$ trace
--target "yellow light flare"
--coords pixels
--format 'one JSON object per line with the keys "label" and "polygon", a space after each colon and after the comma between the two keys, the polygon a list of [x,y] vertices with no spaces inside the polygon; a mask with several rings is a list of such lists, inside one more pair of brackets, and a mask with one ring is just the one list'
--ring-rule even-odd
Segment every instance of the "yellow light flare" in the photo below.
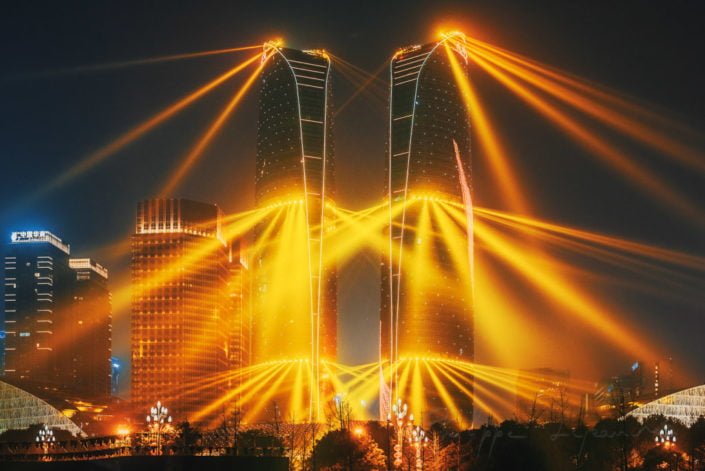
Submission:
{"label": "yellow light flare", "polygon": [[[647,246],[644,250],[632,251],[631,242],[617,239],[614,244],[602,244],[596,240],[606,237],[597,234],[595,239],[584,238],[575,234],[568,235],[562,231],[551,232],[550,230],[532,225],[527,225],[490,214],[478,213],[486,220],[508,227],[517,232],[548,242],[547,248],[556,248],[568,250],[581,257],[588,257],[618,268],[631,271],[642,277],[647,277],[657,282],[656,286],[647,288],[651,294],[658,292],[668,297],[674,295],[673,287],[687,291],[689,285],[697,286],[700,282],[701,277],[683,272],[682,267],[705,272],[705,263],[698,263],[699,257],[675,251],[673,258],[663,257],[663,251],[668,252],[670,250]],[[563,272],[569,272],[598,281],[607,279],[607,277],[575,266],[561,263],[559,269]],[[635,285],[635,289],[645,289],[644,285]],[[620,278],[611,282],[625,283]],[[646,244],[635,244],[642,247]],[[559,266],[559,261],[553,265]],[[679,268],[669,268],[675,265]],[[656,256],[650,257],[651,252]]]}
{"label": "yellow light flare", "polygon": [[523,226],[536,228],[569,236],[621,250],[640,256],[649,257],[667,263],[676,264],[699,270],[705,270],[705,257],[685,253],[661,247],[646,244],[566,226],[560,225],[547,221],[485,208],[475,208],[475,213],[482,216],[492,216],[513,222]]}
{"label": "yellow light flare", "polygon": [[[536,351],[538,344],[549,337],[544,327],[530,321],[531,317],[526,308],[526,303],[517,296],[515,292],[493,269],[493,264],[486,261],[483,257],[479,257],[475,267],[476,290],[474,319],[475,327],[475,338],[483,340],[483,345],[494,361],[504,365],[514,364],[518,358],[525,358],[530,354]],[[506,342],[506,332],[532,332],[532,336],[515,336],[511,342]]]}
{"label": "yellow light flare", "polygon": [[[596,87],[567,73],[483,42],[470,39],[470,43],[475,46],[474,51],[485,58],[528,81],[596,118],[616,128],[632,138],[655,148],[678,159],[681,163],[701,171],[705,171],[705,164],[701,153],[666,135],[657,127],[649,126],[630,116],[643,117],[659,123],[660,127],[677,128],[684,132],[693,133],[692,129],[667,119],[663,116],[618,96]],[[568,88],[562,87],[557,83],[561,83],[622,110],[618,111],[613,108],[609,108],[585,97]]]}
{"label": "yellow light flare", "polygon": [[22,74],[16,78],[29,78],[76,74],[120,69],[144,65],[150,65],[187,59],[199,58],[257,49],[261,48],[261,45],[253,45],[240,47],[217,49],[213,50],[196,52],[175,54],[138,59],[86,65],[71,67],[45,71],[32,74]]}
{"label": "yellow light flare", "polygon": [[[131,306],[132,296],[139,297],[148,293],[151,289],[171,280],[179,274],[182,268],[191,266],[197,263],[206,256],[222,246],[221,241],[214,239],[204,239],[201,244],[186,256],[174,261],[161,270],[151,276],[141,284],[130,284],[114,289],[112,299],[113,311],[120,312]],[[248,231],[261,221],[265,219],[270,213],[274,212],[279,208],[266,208],[252,212],[248,212],[247,216],[238,219],[229,224],[225,224],[223,228],[223,235],[225,240],[232,240]]]}
{"label": "yellow light flare", "polygon": [[219,131],[255,81],[259,76],[261,71],[266,64],[266,60],[260,62],[256,69],[247,79],[240,88],[222,110],[216,119],[212,122],[207,130],[184,158],[159,193],[161,198],[170,195],[202,155],[205,150]]}
{"label": "yellow light flare", "polygon": [[[461,413],[452,396],[449,392],[445,385],[441,382],[430,363],[426,362],[427,369],[433,385],[441,398],[442,401],[450,411],[451,417],[457,420],[460,429],[465,429],[472,425],[472,417],[467,417]],[[451,381],[459,390],[471,398],[476,399],[472,393],[458,382]],[[479,403],[480,407],[486,406],[485,404]]]}
{"label": "yellow light flare", "polygon": [[413,366],[411,386],[410,405],[413,410],[418,411],[419,419],[423,422],[423,413],[427,410],[426,393],[423,382],[420,362],[425,363],[417,358],[413,360]]}
{"label": "yellow light flare", "polygon": [[[386,60],[382,65],[369,75],[369,77],[363,83],[356,87],[356,91],[339,106],[337,108],[334,114],[335,117],[339,116],[348,106],[351,103],[362,93],[370,90],[379,79],[379,75],[388,68],[388,64]],[[374,92],[369,92],[376,98],[378,98]]]}
{"label": "yellow light flare", "polygon": [[195,422],[208,415],[233,399],[244,391],[247,391],[246,395],[239,399],[241,404],[245,403],[263,387],[267,386],[270,380],[278,374],[288,365],[283,363],[279,363],[270,365],[258,374],[253,376],[241,385],[229,391],[216,401],[206,405],[190,417],[190,421]]}
{"label": "yellow light flare", "polygon": [[47,184],[33,196],[31,200],[44,195],[62,186],[103,161],[135,141],[179,112],[251,64],[260,59],[260,55],[258,54],[244,61],[208,83],[200,87],[168,107],[149,118],[125,133],[113,141],[88,155],[79,162]]}
{"label": "yellow light flare", "polygon": [[630,179],[634,183],[638,183],[639,188],[660,203],[667,202],[689,218],[688,220],[700,226],[705,224],[702,210],[677,191],[671,188],[648,170],[641,167],[634,162],[632,158],[605,140],[598,137],[574,119],[534,93],[481,57],[469,50],[468,54],[473,60],[492,76],[554,124],[576,140],[598,157],[611,168],[615,168]]}
{"label": "yellow light flare", "polygon": [[539,259],[539,254],[528,252],[510,244],[499,234],[480,221],[476,221],[475,230],[476,236],[511,267],[521,274],[539,288],[549,297],[575,315],[612,343],[630,354],[634,354],[639,358],[649,358],[653,355],[648,347],[649,343],[633,334],[632,330],[626,328],[619,324],[616,319],[609,315],[610,310],[599,304],[576,286],[561,277],[547,266],[545,262]]}
{"label": "yellow light flare", "polygon": [[[294,366],[294,363],[289,363],[283,371],[277,375],[276,379],[272,382],[266,381],[267,389],[263,391],[263,393],[258,395],[258,399],[254,404],[247,408],[248,409],[243,419],[243,422],[248,423],[257,418],[262,410],[267,404],[271,400],[279,393],[279,388]],[[251,393],[250,397],[254,397],[255,393]]]}
{"label": "yellow light flare", "polygon": [[464,286],[468,287],[468,295],[472,295],[473,292],[471,283],[475,281],[470,270],[471,269],[468,251],[468,238],[466,224],[461,222],[462,227],[445,212],[443,204],[433,202],[431,207],[434,217],[434,221],[437,221],[442,239],[449,250],[455,268],[454,272],[459,275]]}
{"label": "yellow light flare", "polygon": [[[390,214],[387,204],[382,204],[360,213],[352,216],[336,208],[333,209],[333,213],[338,219],[336,230],[326,235],[326,243],[327,249],[324,254],[323,265],[328,266],[335,263],[341,264],[351,256],[363,247],[368,246],[380,252],[384,251],[389,240],[382,233],[382,229],[389,224]],[[392,218],[399,214],[407,203],[397,203],[392,206],[391,210]]]}
{"label": "yellow light flare", "polygon": [[456,83],[461,93],[473,127],[476,131],[479,139],[479,144],[486,154],[493,176],[501,189],[501,194],[506,197],[511,208],[522,213],[529,213],[529,207],[518,179],[506,157],[508,154],[497,137],[486,112],[470,80],[462,69],[447,40],[444,45]]}

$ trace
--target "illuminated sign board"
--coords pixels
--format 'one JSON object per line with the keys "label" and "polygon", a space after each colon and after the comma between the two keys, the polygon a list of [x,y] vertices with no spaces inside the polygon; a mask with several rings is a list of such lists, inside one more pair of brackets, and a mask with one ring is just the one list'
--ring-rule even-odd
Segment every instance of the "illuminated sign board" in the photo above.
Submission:
{"label": "illuminated sign board", "polygon": [[70,249],[68,245],[63,243],[60,238],[48,231],[42,231],[22,231],[12,232],[10,237],[12,243],[23,243],[48,242],[68,254],[70,253]]}
{"label": "illuminated sign board", "polygon": [[51,234],[46,231],[22,231],[18,232],[11,232],[11,241],[14,242],[35,241],[33,240],[41,241],[45,241]]}

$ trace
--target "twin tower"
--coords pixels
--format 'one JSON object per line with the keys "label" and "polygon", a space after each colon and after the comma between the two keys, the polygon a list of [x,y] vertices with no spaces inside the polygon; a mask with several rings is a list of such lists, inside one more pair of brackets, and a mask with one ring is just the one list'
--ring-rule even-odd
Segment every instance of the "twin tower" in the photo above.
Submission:
{"label": "twin tower", "polygon": [[[382,408],[406,393],[398,383],[398,364],[411,358],[441,358],[472,361],[474,354],[472,288],[471,284],[472,250],[470,186],[470,122],[453,68],[459,65],[467,75],[467,59],[458,43],[465,38],[453,33],[434,43],[404,48],[394,53],[389,66],[389,105],[385,197],[387,215],[381,233],[386,245],[381,260],[381,292],[380,325],[369,325],[370,334],[380,338],[380,364],[384,371],[380,385]],[[323,360],[335,360],[337,337],[337,275],[334,261],[326,255],[336,250],[327,234],[335,231],[335,163],[332,138],[331,59],[323,50],[293,50],[271,43],[264,46],[257,143],[256,176],[256,201],[259,208],[280,205],[296,206],[301,220],[287,228],[286,220],[262,222],[256,230],[258,239],[280,236],[289,239],[292,252],[285,254],[288,275],[275,281],[287,283],[286,293],[272,300],[275,280],[272,266],[282,260],[281,252],[263,246],[254,259],[253,363],[286,357],[311,359],[312,371],[312,408],[320,408],[327,385],[319,366]],[[453,221],[454,228],[442,227],[430,211],[423,201],[438,201],[464,208],[468,221]],[[449,246],[447,231],[451,230],[467,256],[459,267],[456,247]],[[472,399],[464,400],[463,415],[472,417]]]}

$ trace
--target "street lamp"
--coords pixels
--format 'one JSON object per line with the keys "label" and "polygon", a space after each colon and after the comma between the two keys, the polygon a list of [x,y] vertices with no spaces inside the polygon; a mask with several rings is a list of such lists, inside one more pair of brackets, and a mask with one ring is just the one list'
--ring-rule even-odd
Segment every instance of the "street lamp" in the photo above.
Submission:
{"label": "street lamp", "polygon": [[413,423],[413,414],[407,414],[408,410],[408,406],[399,398],[396,403],[392,405],[392,412],[395,419],[393,423],[397,434],[397,440],[393,448],[394,450],[394,459],[393,464],[396,469],[402,466],[402,457],[404,432],[405,428]]}
{"label": "street lamp", "polygon": [[157,454],[161,456],[161,436],[164,430],[172,421],[172,417],[168,415],[168,409],[159,402],[158,400],[156,405],[150,409],[150,414],[146,418],[147,423],[157,436]]}
{"label": "street lamp", "polygon": [[669,428],[667,424],[663,426],[663,427],[655,437],[655,441],[656,445],[661,446],[668,448],[675,446],[676,442],[676,436],[672,428]]}
{"label": "street lamp", "polygon": [[416,458],[416,470],[421,471],[423,468],[424,457],[422,456],[423,450],[422,450],[427,444],[428,438],[425,434],[424,430],[421,429],[420,426],[416,426],[412,431],[411,440],[415,448]]}
{"label": "street lamp", "polygon": [[35,439],[38,444],[41,444],[44,454],[47,454],[50,445],[56,442],[56,438],[51,430],[45,423],[39,431]]}

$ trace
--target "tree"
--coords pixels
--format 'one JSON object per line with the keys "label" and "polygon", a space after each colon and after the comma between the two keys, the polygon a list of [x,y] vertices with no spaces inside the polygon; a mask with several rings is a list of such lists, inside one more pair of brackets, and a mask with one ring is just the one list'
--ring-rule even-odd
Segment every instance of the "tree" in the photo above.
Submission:
{"label": "tree", "polygon": [[226,415],[217,427],[203,437],[204,444],[208,446],[226,448],[236,448],[238,436],[241,426],[241,413],[237,410],[233,410],[230,414]]}
{"label": "tree", "polygon": [[202,434],[200,430],[192,425],[187,421],[179,423],[175,426],[176,432],[175,445],[179,448],[188,448],[197,446],[202,438]]}
{"label": "tree", "polygon": [[284,443],[282,438],[264,429],[252,429],[241,432],[238,436],[237,445],[237,454],[247,456],[259,456],[263,455],[282,456],[284,449]]}
{"label": "tree", "polygon": [[336,396],[329,404],[326,413],[326,419],[329,429],[345,430],[349,431],[352,413],[352,408],[349,403],[340,397]]}
{"label": "tree", "polygon": [[385,453],[369,435],[354,436],[349,430],[333,430],[324,435],[315,445],[313,455],[316,461],[316,469],[324,470],[380,470],[386,467]]}

